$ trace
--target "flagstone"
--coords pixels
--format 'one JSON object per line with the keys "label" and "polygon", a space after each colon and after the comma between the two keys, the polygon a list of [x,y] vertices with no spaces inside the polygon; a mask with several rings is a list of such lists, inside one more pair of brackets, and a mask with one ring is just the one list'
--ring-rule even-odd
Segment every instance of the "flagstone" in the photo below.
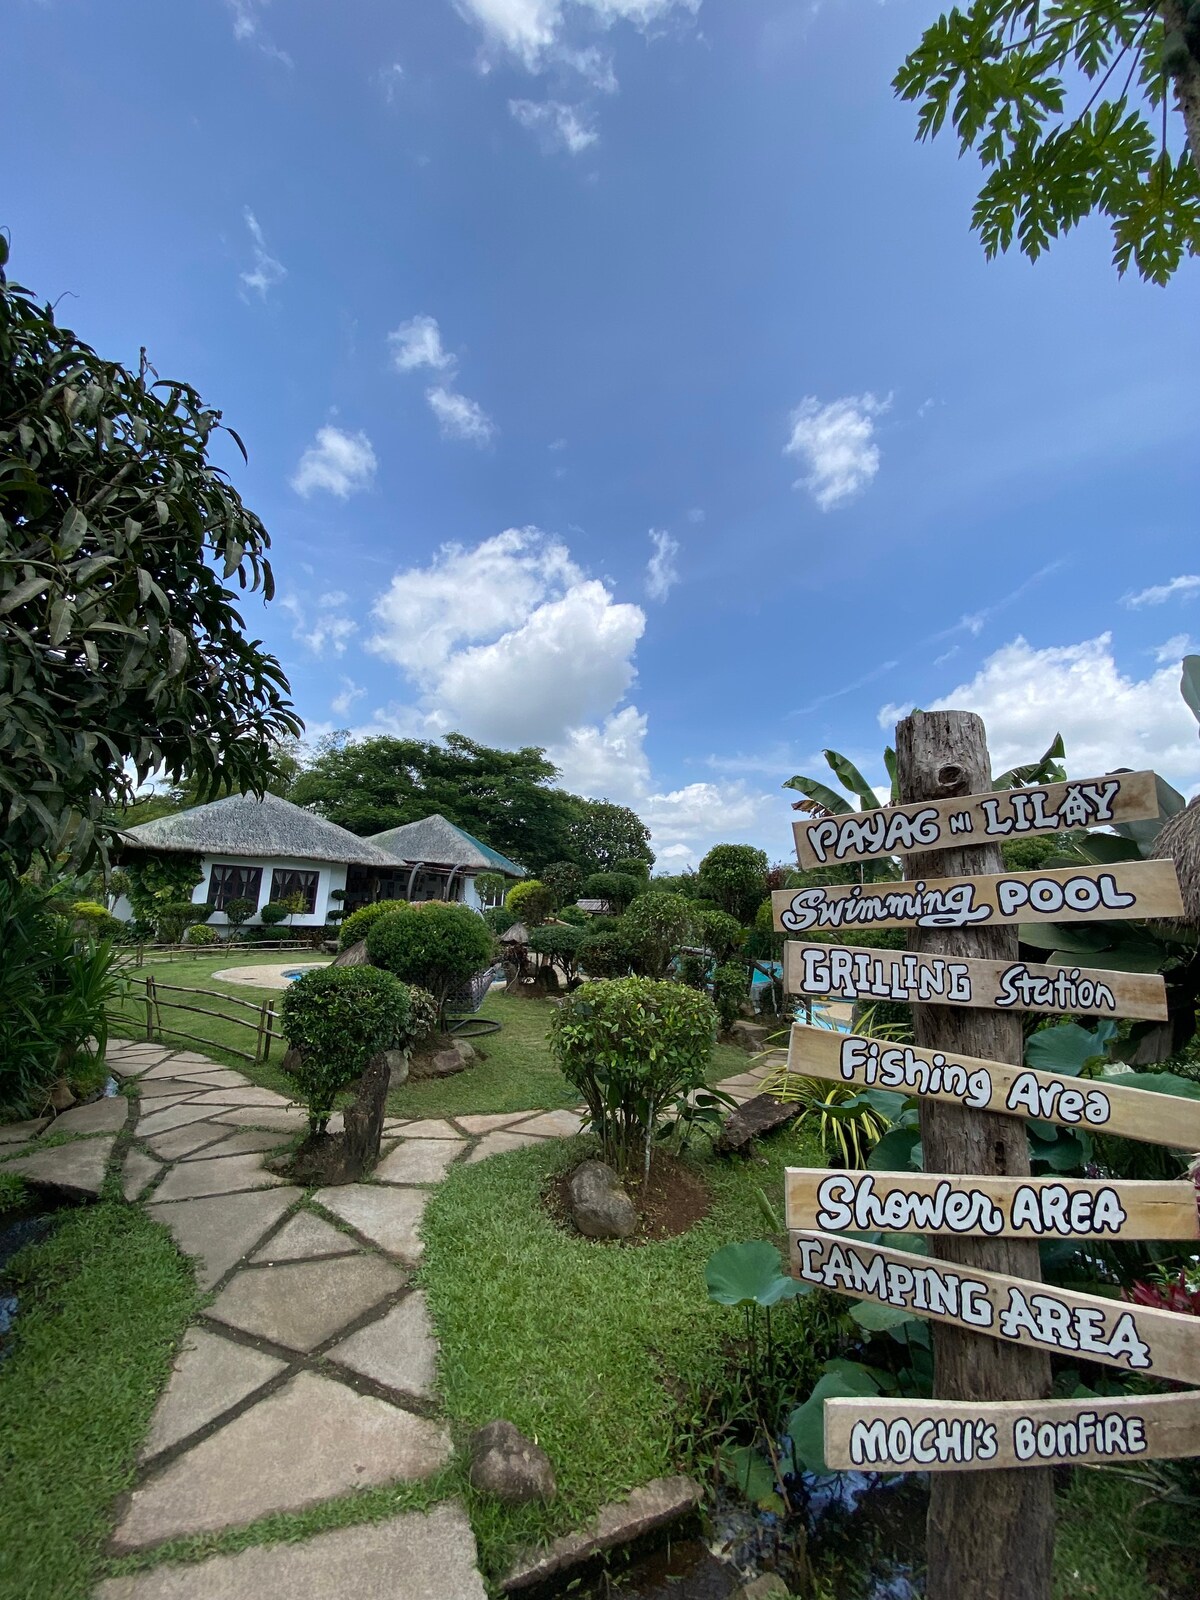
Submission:
{"label": "flagstone", "polygon": [[186,1156],[199,1149],[213,1145],[228,1137],[229,1129],[208,1120],[190,1124],[147,1139],[146,1143],[155,1154],[165,1160],[175,1160]]}
{"label": "flagstone", "polygon": [[423,1399],[433,1399],[438,1347],[432,1331],[424,1294],[415,1290],[380,1318],[357,1331],[326,1352],[328,1359],[363,1375],[390,1389]]}
{"label": "flagstone", "polygon": [[9,1161],[3,1169],[7,1172],[18,1172],[34,1187],[47,1187],[73,1197],[86,1196],[98,1198],[104,1179],[108,1158],[115,1142],[115,1136],[95,1139],[84,1139],[46,1149]]}
{"label": "flagstone", "polygon": [[210,1088],[242,1088],[253,1087],[248,1079],[241,1074],[231,1069],[219,1067],[203,1071],[199,1069],[180,1073],[180,1078],[192,1085]]}
{"label": "flagstone", "polygon": [[493,1155],[544,1144],[544,1139],[536,1135],[526,1135],[520,1130],[506,1130],[502,1129],[487,1134],[465,1159],[465,1164],[474,1164]]}
{"label": "flagstone", "polygon": [[[155,1544],[169,1538],[245,1524],[270,1513],[296,1510],[373,1485],[427,1478],[450,1459],[450,1440],[443,1427],[372,1396],[358,1395],[344,1385],[309,1372],[300,1372],[281,1388],[195,1446],[134,1494],[113,1541],[125,1550]],[[309,1592],[315,1595],[362,1595],[367,1577],[355,1568],[347,1583]],[[295,1589],[251,1586],[241,1594],[287,1594],[295,1600]],[[425,1596],[447,1593],[435,1573]]]}
{"label": "flagstone", "polygon": [[287,1097],[272,1091],[252,1086],[239,1088],[217,1089],[206,1092],[202,1092],[197,1103],[234,1107],[261,1107],[283,1108],[290,1104]]}
{"label": "flagstone", "polygon": [[443,1178],[448,1167],[464,1148],[461,1140],[404,1139],[376,1166],[373,1176],[377,1181],[400,1184],[435,1184]]}
{"label": "flagstone", "polygon": [[0,1145],[11,1144],[17,1145],[31,1141],[46,1127],[51,1119],[44,1117],[0,1125]]}
{"label": "flagstone", "polygon": [[126,1200],[133,1201],[162,1169],[161,1164],[139,1148],[134,1148],[129,1151],[123,1166],[123,1193]]}
{"label": "flagstone", "polygon": [[431,1191],[420,1188],[398,1188],[381,1185],[354,1184],[318,1190],[313,1198],[321,1206],[340,1218],[371,1242],[408,1263],[415,1263],[422,1254],[423,1246],[418,1234],[418,1227]]}
{"label": "flagstone", "polygon": [[262,1131],[250,1129],[235,1131],[226,1127],[224,1131],[226,1135],[219,1143],[199,1149],[185,1157],[190,1160],[203,1160],[229,1155],[274,1150],[286,1142],[286,1137],[279,1132]]}
{"label": "flagstone", "polygon": [[155,1065],[145,1073],[142,1081],[147,1082],[166,1077],[175,1077],[188,1068],[178,1055],[172,1055]]}
{"label": "flagstone", "polygon": [[342,1329],[404,1286],[405,1278],[393,1265],[363,1254],[242,1269],[229,1282],[206,1313],[210,1317],[252,1335],[295,1350],[310,1351],[336,1335]]}
{"label": "flagstone", "polygon": [[353,1525],[320,1533],[304,1541],[253,1546],[233,1555],[217,1555],[195,1563],[157,1565],[152,1570],[104,1581],[96,1591],[96,1600],[245,1600],[249,1597],[287,1596],[289,1600],[328,1600],[348,1596],[362,1600],[485,1600],[485,1588],[476,1567],[475,1543],[467,1516],[459,1504],[445,1501],[426,1512],[406,1512],[385,1521]]}
{"label": "flagstone", "polygon": [[358,1242],[323,1219],[308,1211],[300,1211],[288,1220],[281,1229],[256,1252],[251,1259],[256,1262],[277,1262],[333,1256],[361,1250]]}
{"label": "flagstone", "polygon": [[55,1118],[51,1131],[55,1133],[83,1134],[116,1132],[124,1126],[128,1114],[129,1102],[123,1095],[114,1095],[100,1098],[87,1104],[69,1109]]}
{"label": "flagstone", "polygon": [[547,1137],[569,1137],[579,1133],[583,1124],[583,1119],[578,1113],[562,1109],[545,1113],[521,1124],[517,1130],[521,1135],[532,1134]]}
{"label": "flagstone", "polygon": [[420,1119],[409,1123],[403,1130],[404,1138],[454,1139],[461,1139],[462,1135],[445,1119]]}
{"label": "flagstone", "polygon": [[526,1111],[495,1114],[481,1114],[459,1115],[454,1118],[455,1124],[471,1135],[479,1135],[520,1122],[531,1117],[534,1113]]}
{"label": "flagstone", "polygon": [[198,1084],[174,1077],[155,1080],[144,1080],[137,1085],[139,1099],[144,1108],[151,1101],[160,1102],[154,1109],[161,1109],[164,1102],[170,1099],[182,1099],[194,1097],[202,1092]]}
{"label": "flagstone", "polygon": [[[261,1107],[253,1106],[214,1113],[212,1107],[206,1108],[216,1121],[238,1127],[252,1126],[292,1133],[308,1125],[307,1112],[300,1108],[288,1109],[281,1107]],[[334,1122],[331,1117],[330,1131],[334,1131]]]}
{"label": "flagstone", "polygon": [[174,1363],[173,1372],[157,1406],[140,1458],[144,1460],[158,1454],[215,1420],[287,1368],[285,1360],[217,1335],[199,1326],[188,1329]]}
{"label": "flagstone", "polygon": [[192,1100],[155,1111],[143,1112],[138,1123],[138,1133],[140,1137],[150,1137],[190,1123],[212,1117],[214,1108],[210,1106],[197,1106]]}
{"label": "flagstone", "polygon": [[230,1268],[248,1254],[301,1196],[301,1189],[290,1187],[159,1204],[150,1213],[155,1221],[164,1223],[171,1231],[182,1253],[197,1258],[196,1277],[201,1290],[210,1290]]}
{"label": "flagstone", "polygon": [[248,1153],[209,1160],[188,1162],[173,1169],[158,1187],[151,1203],[176,1200],[282,1184],[284,1179],[265,1170],[257,1153]]}

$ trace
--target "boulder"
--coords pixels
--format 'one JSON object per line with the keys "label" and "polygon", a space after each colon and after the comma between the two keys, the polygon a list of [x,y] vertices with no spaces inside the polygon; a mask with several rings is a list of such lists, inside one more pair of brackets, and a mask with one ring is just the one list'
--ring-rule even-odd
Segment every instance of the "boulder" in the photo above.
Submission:
{"label": "boulder", "polygon": [[781,1101],[768,1094],[760,1094],[746,1101],[727,1117],[713,1146],[719,1154],[747,1153],[753,1140],[786,1125],[800,1115],[805,1108],[798,1103]]}
{"label": "boulder", "polygon": [[589,1237],[605,1239],[630,1237],[635,1232],[637,1217],[633,1203],[611,1167],[597,1160],[590,1160],[581,1164],[571,1175],[569,1186],[570,1208],[573,1221],[580,1232]]}
{"label": "boulder", "polygon": [[415,1080],[445,1077],[461,1072],[475,1061],[475,1050],[466,1039],[448,1038],[431,1051],[414,1054],[409,1061],[409,1078]]}
{"label": "boulder", "polygon": [[48,1095],[49,1102],[56,1113],[64,1112],[75,1104],[77,1098],[67,1082],[61,1078],[51,1086]]}
{"label": "boulder", "polygon": [[764,1049],[771,1030],[763,1025],[740,1019],[734,1021],[728,1030],[726,1037],[729,1043],[750,1053],[756,1053]]}
{"label": "boulder", "polygon": [[556,1482],[552,1465],[545,1451],[528,1439],[510,1421],[498,1419],[475,1431],[470,1440],[470,1481],[476,1489],[493,1495],[506,1504],[517,1505],[535,1500],[550,1501],[556,1496]]}
{"label": "boulder", "polygon": [[345,967],[369,964],[365,938],[353,944],[338,954],[330,965],[334,967]]}

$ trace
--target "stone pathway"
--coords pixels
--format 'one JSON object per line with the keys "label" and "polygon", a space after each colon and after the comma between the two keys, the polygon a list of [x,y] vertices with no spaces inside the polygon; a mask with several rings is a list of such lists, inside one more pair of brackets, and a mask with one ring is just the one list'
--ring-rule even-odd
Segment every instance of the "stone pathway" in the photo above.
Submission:
{"label": "stone pathway", "polygon": [[[303,1110],[198,1053],[120,1039],[109,1044],[110,1071],[137,1083],[138,1100],[117,1096],[69,1111],[50,1124],[54,1134],[83,1137],[38,1148],[49,1126],[42,1121],[0,1128],[0,1171],[15,1171],[75,1199],[98,1196],[119,1131],[131,1126],[121,1171],[125,1197],[143,1202],[195,1262],[198,1284],[213,1297],[185,1336],[142,1451],[137,1483],[119,1506],[112,1551],[144,1552],[175,1538],[236,1528],[273,1513],[293,1513],[368,1487],[429,1479],[448,1465],[453,1449],[435,1395],[437,1348],[422,1292],[410,1282],[422,1252],[419,1224],[433,1188],[452,1166],[578,1132],[582,1118],[569,1110],[386,1121],[381,1159],[371,1181],[305,1192],[264,1168],[264,1157],[307,1124]],[[471,1530],[461,1506],[447,1501],[432,1509],[188,1564],[168,1564],[99,1585],[95,1600],[218,1600],[255,1595],[387,1597],[391,1600],[484,1600]],[[766,1063],[748,1063],[746,1072],[720,1085],[740,1101],[755,1094]]]}

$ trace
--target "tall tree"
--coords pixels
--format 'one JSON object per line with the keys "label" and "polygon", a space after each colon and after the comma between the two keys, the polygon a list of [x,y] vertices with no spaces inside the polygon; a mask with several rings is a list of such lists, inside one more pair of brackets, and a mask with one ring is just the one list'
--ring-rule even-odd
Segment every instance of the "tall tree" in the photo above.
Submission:
{"label": "tall tree", "polygon": [[1122,275],[1132,262],[1143,277],[1162,285],[1186,255],[1200,254],[1200,6],[1193,0],[1055,0],[977,0],[965,10],[955,8],[932,25],[897,74],[894,85],[902,98],[919,102],[919,137],[937,134],[949,116],[963,152],[974,149],[987,173],[971,218],[989,259],[1015,243],[1034,260],[1052,240],[1094,213],[1103,216],[1112,228],[1114,264]]}
{"label": "tall tree", "polygon": [[267,531],[207,455],[221,416],[181,381],[160,382],[144,357],[136,374],[100,357],[5,273],[8,245],[0,238],[0,789],[0,871],[18,872],[67,848],[77,862],[87,860],[112,831],[106,813],[132,799],[135,786],[157,770],[176,782],[191,781],[202,799],[228,788],[261,792],[274,776],[276,745],[301,731],[279,663],[247,634],[227,580],[273,595]]}
{"label": "tall tree", "polygon": [[575,800],[576,813],[570,829],[571,848],[566,854],[587,873],[618,870],[635,860],[645,862],[648,867],[653,865],[656,856],[650,847],[650,830],[630,808],[604,800]]}

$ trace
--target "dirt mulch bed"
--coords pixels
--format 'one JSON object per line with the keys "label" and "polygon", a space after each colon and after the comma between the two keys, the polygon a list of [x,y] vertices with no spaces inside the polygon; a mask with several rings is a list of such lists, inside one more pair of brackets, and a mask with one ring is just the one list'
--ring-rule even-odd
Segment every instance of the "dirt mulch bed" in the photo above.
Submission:
{"label": "dirt mulch bed", "polygon": [[[624,1240],[590,1240],[597,1245],[640,1245],[676,1237],[686,1232],[706,1216],[711,1208],[711,1196],[704,1180],[691,1166],[666,1152],[655,1154],[648,1186],[643,1186],[640,1174],[623,1181],[638,1213],[638,1225],[635,1234]],[[543,1205],[557,1225],[581,1238],[572,1221],[569,1194],[571,1169],[554,1175],[543,1194]]]}

